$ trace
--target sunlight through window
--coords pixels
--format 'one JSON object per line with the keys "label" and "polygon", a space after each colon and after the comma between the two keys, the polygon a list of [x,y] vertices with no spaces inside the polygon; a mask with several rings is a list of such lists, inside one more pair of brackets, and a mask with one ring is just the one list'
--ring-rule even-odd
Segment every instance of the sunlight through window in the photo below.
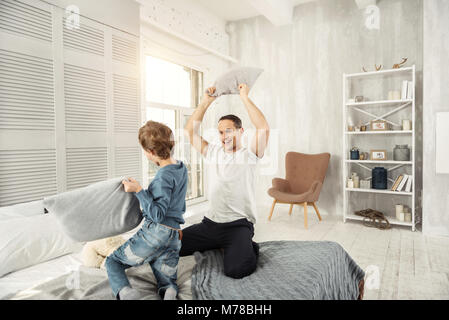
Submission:
{"label": "sunlight through window", "polygon": [[[188,140],[183,136],[182,131],[188,119],[198,104],[203,89],[201,72],[160,59],[147,55],[145,68],[146,72],[146,90],[145,94],[146,100],[146,120],[151,120],[163,123],[172,129],[175,137],[175,145],[174,154],[175,158],[184,162],[188,170],[189,176],[188,187],[186,196],[186,200],[200,199],[204,197],[203,176],[203,165],[202,160],[198,152],[192,148]],[[158,168],[154,163],[148,162],[148,178],[151,179],[156,175]]]}

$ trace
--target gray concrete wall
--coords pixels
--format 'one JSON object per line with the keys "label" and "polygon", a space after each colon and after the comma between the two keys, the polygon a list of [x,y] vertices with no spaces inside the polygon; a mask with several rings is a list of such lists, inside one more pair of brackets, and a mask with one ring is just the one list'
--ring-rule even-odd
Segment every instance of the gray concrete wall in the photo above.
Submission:
{"label": "gray concrete wall", "polygon": [[449,174],[436,174],[435,165],[435,121],[437,112],[449,112],[449,1],[443,0],[433,0],[424,2],[424,87],[423,91],[424,101],[423,121],[424,131],[424,159],[423,182],[423,232],[428,234],[449,236]]}
{"label": "gray concrete wall", "polygon": [[[263,17],[233,22],[230,26],[230,53],[237,58],[242,66],[254,66],[266,69],[250,93],[250,97],[262,109],[270,124],[272,131],[270,151],[274,151],[277,142],[278,148],[277,162],[275,170],[259,176],[257,193],[260,204],[273,201],[267,194],[272,178],[285,176],[284,158],[288,151],[310,153],[331,152],[331,161],[319,204],[320,209],[324,214],[341,215],[343,206],[342,181],[342,74],[360,72],[362,64],[372,71],[375,64],[382,64],[388,69],[405,57],[409,58],[407,66],[417,65],[417,117],[421,118],[422,91],[422,0],[378,0],[380,11],[380,30],[368,30],[365,26],[366,17],[363,10],[359,10],[353,0],[318,0],[318,1],[297,6],[294,11],[293,24],[276,28]],[[231,97],[231,110],[242,117],[245,126],[250,129],[251,123],[238,97]],[[417,155],[418,165],[422,162],[422,140],[418,139]],[[421,173],[418,169],[417,186],[421,187]],[[418,123],[416,136],[421,136],[422,126]],[[264,218],[269,212],[259,212],[259,217]]]}

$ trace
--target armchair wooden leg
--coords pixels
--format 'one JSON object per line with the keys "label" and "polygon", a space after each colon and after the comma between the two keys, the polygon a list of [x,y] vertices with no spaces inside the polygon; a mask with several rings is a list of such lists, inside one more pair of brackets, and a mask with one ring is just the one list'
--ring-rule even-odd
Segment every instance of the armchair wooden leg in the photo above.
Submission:
{"label": "armchair wooden leg", "polygon": [[319,211],[315,203],[316,202],[313,202],[313,206],[317,215],[319,219],[319,221],[322,221],[322,219],[320,215]]}
{"label": "armchair wooden leg", "polygon": [[275,205],[277,201],[278,200],[274,199],[271,209],[268,219],[270,222],[271,220],[271,219],[274,209]]}
{"label": "armchair wooden leg", "polygon": [[295,204],[291,204],[290,207],[289,211],[289,215],[293,214],[292,213],[293,205]]}
{"label": "armchair wooden leg", "polygon": [[307,210],[308,210],[307,206],[307,202],[305,202],[303,203],[304,209],[304,225],[306,230],[308,227],[308,223],[307,218],[308,220],[307,214],[308,214]]}

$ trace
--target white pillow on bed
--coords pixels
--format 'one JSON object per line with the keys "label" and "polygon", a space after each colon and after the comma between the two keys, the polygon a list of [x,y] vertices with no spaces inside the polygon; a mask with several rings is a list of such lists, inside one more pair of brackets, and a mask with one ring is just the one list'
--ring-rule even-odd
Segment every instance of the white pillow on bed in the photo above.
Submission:
{"label": "white pillow on bed", "polygon": [[7,219],[25,217],[33,216],[42,214],[42,216],[45,212],[43,200],[38,200],[36,201],[28,202],[4,207],[0,207],[0,221],[7,220]]}
{"label": "white pillow on bed", "polygon": [[82,243],[76,242],[67,237],[60,226],[55,217],[50,214],[43,214],[29,217],[14,218],[0,222],[0,277],[8,273],[62,256],[63,255],[79,251],[82,249]]}

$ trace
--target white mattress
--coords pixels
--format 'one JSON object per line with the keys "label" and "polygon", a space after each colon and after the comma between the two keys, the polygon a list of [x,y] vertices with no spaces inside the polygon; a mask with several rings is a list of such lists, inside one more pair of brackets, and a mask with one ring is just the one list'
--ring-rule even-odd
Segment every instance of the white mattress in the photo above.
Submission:
{"label": "white mattress", "polygon": [[75,270],[81,265],[81,252],[68,254],[33,266],[10,273],[0,278],[0,299],[4,299],[7,296],[34,286]]}
{"label": "white mattress", "polygon": [[[81,249],[79,252],[65,255],[39,264],[13,272],[6,275],[0,278],[0,299],[5,299],[6,296],[35,286],[47,281],[58,277],[76,270],[82,265],[81,256]],[[121,235],[126,239],[127,239],[133,235],[141,227],[139,226],[134,229]]]}
{"label": "white mattress", "polygon": [[[4,300],[8,296],[21,291],[20,295],[27,294],[28,289],[36,286],[40,284],[77,270],[82,265],[81,258],[81,249],[79,252],[66,255],[29,267],[10,273],[0,278],[0,300]],[[178,276],[184,280],[180,289],[186,297],[191,297],[190,284],[190,278],[193,266],[195,264],[193,256],[183,257]],[[200,222],[203,215],[196,214],[188,217],[183,227],[186,227],[192,224]],[[121,235],[126,239],[132,236],[140,228],[140,224],[138,227]],[[179,275],[185,273],[184,277]]]}
{"label": "white mattress", "polygon": [[[0,300],[4,300],[9,296],[19,292],[20,297],[15,298],[26,299],[26,295],[34,295],[37,293],[32,290],[26,290],[48,281],[77,270],[82,265],[81,256],[81,249],[79,252],[66,255],[29,267],[10,273],[0,278]],[[178,270],[178,282],[182,279],[182,283],[177,283],[180,287],[180,294],[189,300],[191,296],[190,284],[190,280],[192,269],[196,261],[192,255],[187,257],[181,257],[180,264],[180,270]],[[134,229],[121,235],[126,239],[132,236],[141,227],[139,226]],[[184,226],[188,226],[199,221],[199,216],[190,217]]]}

